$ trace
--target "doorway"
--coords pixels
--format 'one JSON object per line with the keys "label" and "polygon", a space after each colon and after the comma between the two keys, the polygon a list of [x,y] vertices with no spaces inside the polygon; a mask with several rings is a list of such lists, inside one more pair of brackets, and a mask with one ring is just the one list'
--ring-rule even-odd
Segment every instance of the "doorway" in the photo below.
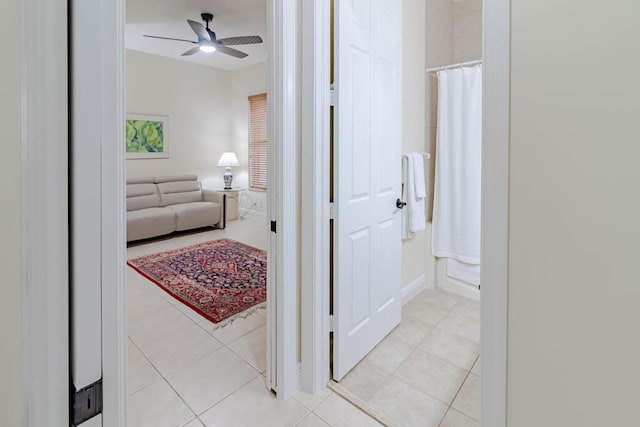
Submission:
{"label": "doorway", "polygon": [[[267,36],[266,1],[255,0],[225,6],[219,3],[204,11],[198,6],[178,2],[159,10],[151,1],[128,0],[125,30],[126,66],[127,231],[128,359],[128,419],[130,425],[181,424],[197,418],[206,420],[219,402],[249,384],[265,384],[267,365],[267,270],[270,233],[267,218],[268,119]],[[141,142],[149,144],[148,127],[163,127],[167,153],[161,156],[142,152]],[[161,228],[162,217],[147,217],[152,214],[165,215],[158,208],[175,212],[175,230]],[[199,40],[208,33],[210,39],[193,52],[193,43],[163,39]],[[146,202],[152,193],[160,196],[151,208]],[[200,47],[217,49],[210,53]]]}
{"label": "doorway", "polygon": [[[101,138],[95,138],[81,150],[81,155],[74,154],[74,182],[76,189],[92,195],[77,204],[90,211],[89,215],[74,213],[76,218],[86,218],[99,232],[87,243],[91,249],[83,252],[88,256],[95,256],[100,267],[93,269],[87,264],[83,268],[106,275],[92,278],[90,285],[75,293],[75,300],[94,304],[75,304],[80,312],[74,313],[75,325],[80,317],[85,321],[82,328],[74,327],[73,360],[78,361],[97,377],[88,379],[98,384],[104,374],[103,390],[105,402],[102,417],[104,422],[124,425],[126,392],[125,362],[127,335],[124,310],[125,304],[124,270],[125,262],[125,171],[123,145],[112,142],[124,140],[118,129],[125,128],[125,113],[124,86],[124,1],[98,5],[81,2],[73,7],[74,75],[88,77],[74,79],[74,113],[88,120],[73,119],[75,136],[87,134],[92,126],[105,131]],[[271,338],[258,349],[241,347],[246,343],[238,342],[234,352],[230,348],[234,343],[222,344],[223,337],[213,338],[238,357],[255,372],[264,392],[271,397],[271,391],[276,392],[278,399],[285,399],[296,390],[296,378],[297,320],[295,306],[288,301],[296,299],[295,293],[278,292],[276,288],[290,289],[296,277],[296,222],[289,219],[294,216],[296,190],[292,191],[296,184],[282,178],[297,171],[296,164],[287,160],[296,147],[296,135],[291,117],[295,117],[295,94],[287,90],[296,75],[290,71],[295,65],[295,57],[277,64],[275,58],[288,48],[296,24],[281,18],[284,23],[274,22],[276,16],[282,16],[279,4],[270,3],[264,8],[271,12],[265,38],[269,52],[274,52],[266,66],[267,106],[269,113],[268,140],[278,141],[267,148],[267,168],[274,172],[267,177],[267,188],[276,190],[261,198],[266,204],[266,213],[262,216],[248,211],[256,208],[246,196],[234,201],[235,195],[226,194],[226,204],[221,194],[212,196],[230,209],[223,215],[230,221],[215,221],[233,241],[245,240],[251,246],[268,246],[269,265],[265,274],[269,276],[267,298],[264,316],[260,315],[261,307],[244,317],[240,316],[227,326],[238,329],[245,319],[261,317],[261,324],[249,333],[257,331]],[[202,322],[193,322],[197,311],[184,308],[178,300],[166,301],[167,292],[132,270],[127,275],[143,287],[132,289],[140,301],[130,308],[136,316],[148,309],[162,322],[181,339],[170,318],[157,315],[163,310],[172,313],[173,319],[196,335],[203,335],[192,326]],[[198,190],[184,187],[180,192],[199,192],[200,186],[207,187],[202,176],[177,176],[181,171],[172,170],[169,177],[154,176],[151,182],[129,183],[172,187],[197,186]],[[158,240],[147,250],[144,245],[134,245],[131,249],[139,255],[176,250],[174,236],[170,240]],[[152,346],[155,342],[147,342],[159,328],[157,323],[148,330],[143,320],[136,328],[135,334],[142,347]],[[86,18],[94,15],[99,5],[105,21],[114,25],[104,25],[99,32],[92,30],[92,21]],[[261,92],[247,86],[242,88],[247,114],[252,98]],[[251,222],[253,216],[255,221],[262,221],[261,234],[252,231],[251,227],[233,226]],[[179,245],[200,243],[200,239],[186,234],[178,237]],[[150,354],[144,354],[132,339],[139,361],[149,362]],[[104,79],[95,84],[90,79],[95,73],[112,75],[113,79]],[[76,388],[81,388],[83,378],[74,375]],[[194,82],[188,78],[177,84],[187,87]],[[148,364],[142,363],[142,377],[149,373]],[[82,252],[82,245],[74,244],[76,256]],[[156,368],[162,378],[146,387],[167,382]],[[244,216],[245,220],[231,221],[235,214]],[[219,158],[206,159],[214,167]],[[208,351],[216,343],[207,338]],[[147,172],[131,179],[149,178]],[[168,128],[177,125],[169,116]],[[231,213],[237,200],[240,205],[235,213]],[[91,102],[81,95],[92,93]],[[197,86],[207,96],[206,86]],[[235,177],[236,183],[244,178],[240,174]],[[216,178],[222,182],[222,168]],[[80,276],[76,276],[74,282],[83,283]],[[143,75],[138,81],[141,86],[145,83]],[[103,211],[96,215],[96,205]],[[176,111],[172,115],[179,118],[180,111]],[[90,178],[82,182],[85,172]],[[244,81],[254,82],[249,75]],[[74,193],[74,200],[79,200],[78,193]],[[87,32],[91,37],[79,37]],[[175,188],[165,193],[175,194]],[[178,148],[174,139],[172,148]],[[147,194],[134,194],[143,198]],[[89,350],[85,343],[93,344]],[[172,68],[165,63],[162,68]],[[83,163],[83,156],[90,160]],[[111,87],[115,81],[117,90]],[[243,296],[241,303],[248,302]],[[223,232],[212,230],[211,234]],[[163,162],[163,158],[152,161]],[[177,155],[179,151],[169,151]],[[166,377],[173,375],[167,371]]]}
{"label": "doorway", "polygon": [[[496,222],[496,218],[505,218],[506,192],[493,185],[508,179],[505,169],[508,137],[507,129],[508,83],[508,39],[503,20],[509,5],[499,1],[484,2],[484,12],[476,13],[484,30],[480,40],[485,72],[482,85],[485,89],[484,104],[482,163],[482,227],[484,239],[481,251],[483,262],[481,281],[492,285],[483,290],[484,297],[481,302],[469,301],[473,306],[476,326],[474,350],[477,357],[479,329],[483,338],[480,352],[483,356],[482,368],[472,360],[463,379],[481,373],[486,380],[480,385],[473,383],[476,405],[479,409],[479,394],[490,395],[489,400],[485,400],[483,411],[475,411],[475,417],[493,425],[502,425],[504,421],[503,401],[505,388],[504,365],[506,310],[506,279],[503,262],[498,262],[497,257],[506,256],[505,222]],[[336,314],[329,308],[330,297],[327,283],[317,271],[329,268],[329,261],[320,257],[308,262],[316,268],[308,273],[317,289],[302,296],[303,311],[309,315],[302,319],[303,337],[307,334],[314,337],[314,342],[324,344],[317,348],[303,343],[303,379],[311,390],[329,377],[330,347],[329,329],[335,326],[335,318],[328,321],[322,313]],[[331,1],[306,11],[315,18],[314,39],[309,39],[306,46],[314,49],[315,58],[308,58],[306,65],[316,72],[315,81],[321,76],[330,76],[330,72],[324,68],[320,60],[328,57],[327,46],[322,44],[323,29],[318,27],[323,23],[330,25],[334,10]],[[318,178],[330,168],[324,161],[331,158],[331,153],[323,151],[322,145],[329,137],[326,114],[314,109],[312,124],[305,135],[314,140],[318,158],[311,166],[315,167],[314,176],[318,177],[314,189],[321,192],[329,199],[330,189]],[[435,260],[430,265],[431,278],[427,274],[423,281],[411,282],[406,295],[412,297],[426,285],[434,288]],[[453,310],[458,303],[465,305],[465,296],[477,297],[478,288],[473,293],[473,286],[464,285],[469,292],[461,291],[451,299],[460,299],[443,310]],[[335,100],[335,94],[324,95],[309,89],[309,96],[315,99],[314,105],[321,109],[324,101]],[[443,302],[451,295],[434,295]],[[320,236],[314,241],[326,244],[327,240]],[[327,224],[334,211],[330,208],[331,212],[326,215]],[[424,79],[426,64],[419,72]],[[455,65],[453,60],[440,65]],[[310,373],[305,376],[305,367]],[[312,25],[310,17],[306,22]],[[322,228],[313,231],[317,234]]]}

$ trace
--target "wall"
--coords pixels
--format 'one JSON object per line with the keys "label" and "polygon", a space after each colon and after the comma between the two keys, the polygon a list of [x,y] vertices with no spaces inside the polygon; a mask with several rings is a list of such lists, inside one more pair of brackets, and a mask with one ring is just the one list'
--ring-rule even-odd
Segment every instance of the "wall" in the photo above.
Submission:
{"label": "wall", "polygon": [[20,0],[5,0],[2,5],[2,12],[0,16],[0,46],[3,53],[2,67],[0,67],[0,119],[3,132],[2,155],[0,159],[0,199],[3,207],[0,224],[0,233],[2,237],[0,248],[0,263],[2,274],[2,295],[0,305],[0,426],[21,426],[25,420],[23,418],[25,408],[22,372],[22,285],[22,273],[21,168],[21,122],[20,65],[20,35],[21,27]]}
{"label": "wall", "polygon": [[216,166],[222,152],[231,150],[231,87],[232,77],[231,72],[188,62],[127,50],[126,55],[126,113],[169,115],[169,143],[170,159],[127,160],[127,177],[134,177],[184,174],[197,174],[205,187],[223,187],[222,176],[224,169]]}
{"label": "wall", "polygon": [[[267,92],[267,61],[255,65],[232,71],[231,97],[232,115],[232,149],[236,154],[240,162],[240,167],[236,169],[234,180],[239,186],[248,187],[248,96]],[[251,206],[252,213],[259,213],[266,216],[267,192],[249,191],[242,194],[241,207],[248,210]]]}
{"label": "wall", "polygon": [[[425,69],[453,63],[453,48],[454,5],[451,0],[426,0]],[[426,77],[426,150],[431,154],[432,160],[427,163],[427,170],[429,193],[427,204],[427,215],[429,222],[432,216],[433,202],[434,169],[436,152],[437,116],[437,76],[433,73],[428,73]],[[429,241],[429,253],[431,253]]]}
{"label": "wall", "polygon": [[640,64],[638,51],[640,3],[624,0],[576,2],[548,0],[512,0],[510,183],[508,362],[508,423],[509,427],[566,426],[598,427],[638,425],[640,341],[638,337],[640,290],[638,263],[640,235],[640,199],[638,189],[640,148],[637,123],[640,112],[638,71]]}
{"label": "wall", "polygon": [[482,0],[462,0],[457,2],[453,3],[453,33],[452,37],[453,49],[453,62],[456,63],[482,59]]}
{"label": "wall", "polygon": [[[234,169],[234,186],[248,186],[248,95],[267,92],[267,62],[232,71],[228,71],[135,51],[127,50],[127,82],[126,105],[127,113],[169,115],[170,159],[133,159],[127,161],[127,177],[137,177],[195,173],[201,178],[204,187],[223,187],[222,175],[225,170],[216,166],[221,154],[225,151],[235,151],[242,166]],[[249,208],[255,202],[253,211],[266,215],[266,193],[250,191],[243,194],[241,200],[241,208]]]}
{"label": "wall", "polygon": [[[402,153],[426,151],[425,140],[425,79],[424,75],[425,65],[425,0],[403,0],[403,87],[402,100],[403,104],[402,125]],[[428,269],[427,264],[429,257],[427,253],[427,243],[430,239],[430,226],[428,230],[415,233],[414,238],[402,243],[402,284],[403,288],[413,285],[432,287],[433,268]]]}

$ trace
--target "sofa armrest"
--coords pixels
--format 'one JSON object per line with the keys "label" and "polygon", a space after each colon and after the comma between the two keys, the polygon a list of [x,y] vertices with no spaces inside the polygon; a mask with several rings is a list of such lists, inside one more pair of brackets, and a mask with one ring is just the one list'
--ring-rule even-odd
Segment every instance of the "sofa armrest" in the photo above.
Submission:
{"label": "sofa armrest", "polygon": [[203,201],[208,202],[214,202],[219,203],[222,207],[223,201],[223,196],[221,193],[211,190],[207,189],[203,189],[202,191],[203,197]]}

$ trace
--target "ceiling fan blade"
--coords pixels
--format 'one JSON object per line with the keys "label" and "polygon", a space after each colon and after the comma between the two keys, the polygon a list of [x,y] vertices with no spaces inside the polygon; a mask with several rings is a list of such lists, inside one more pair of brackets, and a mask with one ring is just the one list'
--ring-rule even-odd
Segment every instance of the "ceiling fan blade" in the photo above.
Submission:
{"label": "ceiling fan blade", "polygon": [[264,42],[260,36],[241,36],[239,37],[231,37],[217,40],[221,43],[226,46],[237,45],[258,44]]}
{"label": "ceiling fan blade", "polygon": [[249,55],[245,53],[235,49],[223,45],[220,45],[216,46],[217,51],[238,58],[244,58],[248,56]]}
{"label": "ceiling fan blade", "polygon": [[211,39],[205,27],[200,23],[195,21],[190,20],[186,20],[192,29],[198,37],[199,41],[201,40],[210,41]]}
{"label": "ceiling fan blade", "polygon": [[192,43],[197,43],[195,42],[190,40],[182,39],[172,38],[157,36],[147,35],[143,35],[144,37],[160,39],[178,41],[180,41]]}
{"label": "ceiling fan blade", "polygon": [[198,46],[195,47],[183,53],[181,56],[188,56],[192,55],[196,53],[200,50],[200,47]]}

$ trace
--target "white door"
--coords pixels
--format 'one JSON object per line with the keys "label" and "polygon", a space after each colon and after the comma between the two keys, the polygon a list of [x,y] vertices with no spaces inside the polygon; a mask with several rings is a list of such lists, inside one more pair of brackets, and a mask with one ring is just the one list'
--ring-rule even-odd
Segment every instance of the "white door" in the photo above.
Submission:
{"label": "white door", "polygon": [[334,175],[336,214],[334,233],[334,335],[333,378],[339,380],[385,337],[401,320],[401,218],[395,202],[401,195],[401,109],[402,9],[401,0],[347,0],[336,2],[336,70],[337,106],[336,110]]}

